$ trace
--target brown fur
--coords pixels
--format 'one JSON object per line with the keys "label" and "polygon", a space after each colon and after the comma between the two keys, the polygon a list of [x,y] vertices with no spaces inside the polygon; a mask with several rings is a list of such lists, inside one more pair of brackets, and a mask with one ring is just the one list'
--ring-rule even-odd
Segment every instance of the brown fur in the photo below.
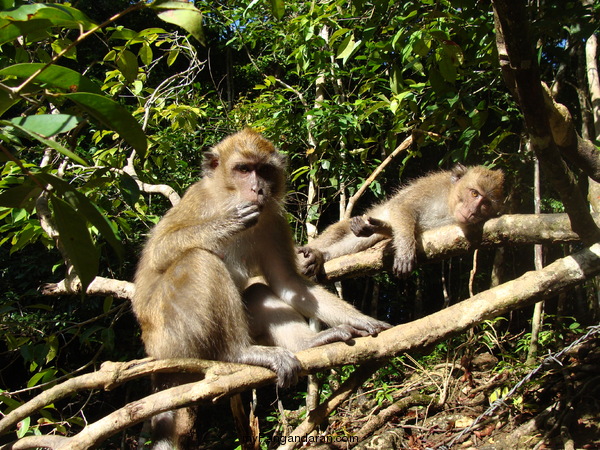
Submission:
{"label": "brown fur", "polygon": [[[142,253],[135,278],[136,292],[133,301],[133,309],[142,329],[142,338],[148,355],[158,358],[191,357],[260,365],[276,371],[279,385],[289,385],[295,381],[301,369],[300,363],[291,351],[376,333],[390,326],[364,315],[334,295],[298,274],[292,235],[281,204],[285,189],[285,159],[271,143],[255,132],[246,129],[225,139],[206,154],[203,179],[190,187],[179,203],[170,210],[153,230]],[[157,416],[154,421],[158,449],[173,445],[194,446],[195,437],[191,426],[193,413],[190,409]],[[182,375],[156,375],[154,388],[159,389],[190,381],[190,377]],[[309,329],[305,318],[316,318],[333,327],[318,334]],[[248,287],[252,277],[261,277],[263,282]]]}
{"label": "brown fur", "polygon": [[401,277],[407,276],[414,268],[416,261],[416,242],[415,235],[429,229],[453,223],[462,227],[468,237],[480,229],[485,221],[499,213],[503,199],[503,189],[504,177],[500,170],[491,170],[481,166],[467,168],[458,164],[454,169],[447,171],[439,171],[417,179],[401,189],[388,200],[369,209],[364,216],[343,220],[330,226],[308,246],[298,249],[304,256],[299,258],[302,270],[306,275],[313,276],[317,275],[325,261],[344,255],[364,250],[385,238],[392,237],[395,253],[393,273]]}

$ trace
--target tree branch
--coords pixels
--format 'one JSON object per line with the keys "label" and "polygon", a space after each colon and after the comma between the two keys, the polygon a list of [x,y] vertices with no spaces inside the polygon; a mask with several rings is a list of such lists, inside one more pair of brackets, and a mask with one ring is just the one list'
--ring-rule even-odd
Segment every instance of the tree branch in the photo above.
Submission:
{"label": "tree branch", "polygon": [[[466,239],[460,227],[451,225],[426,231],[417,237],[417,250],[419,263],[432,262],[467,253],[475,249],[506,245],[539,244],[551,244],[578,241],[580,237],[571,230],[568,216],[564,214],[525,214],[521,215],[505,215],[485,222],[481,238],[477,243]],[[318,275],[321,282],[331,282],[350,277],[370,275],[383,270],[391,270],[393,263],[393,249],[389,240],[385,240],[362,252],[333,259],[325,263],[323,273]],[[594,219],[600,224],[600,215],[595,214]]]}

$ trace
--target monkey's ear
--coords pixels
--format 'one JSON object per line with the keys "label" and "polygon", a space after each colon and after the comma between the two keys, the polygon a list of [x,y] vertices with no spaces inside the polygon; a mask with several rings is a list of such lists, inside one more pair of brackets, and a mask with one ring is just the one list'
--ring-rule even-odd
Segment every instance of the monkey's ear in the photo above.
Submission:
{"label": "monkey's ear", "polygon": [[219,165],[219,157],[217,153],[212,151],[208,151],[203,154],[202,170],[203,176],[210,176]]}
{"label": "monkey's ear", "polygon": [[451,173],[451,183],[455,183],[463,177],[467,171],[467,167],[462,164],[458,163],[452,168]]}

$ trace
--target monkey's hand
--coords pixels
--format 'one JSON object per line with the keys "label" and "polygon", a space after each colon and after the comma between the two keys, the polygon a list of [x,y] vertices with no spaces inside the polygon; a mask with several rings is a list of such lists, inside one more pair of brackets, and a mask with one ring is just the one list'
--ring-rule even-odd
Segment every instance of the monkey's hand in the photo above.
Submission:
{"label": "monkey's hand", "polygon": [[394,241],[395,254],[394,259],[393,273],[400,278],[408,277],[414,269],[417,261],[416,246],[414,239],[396,237]]}
{"label": "monkey's hand", "polygon": [[355,333],[354,337],[372,336],[376,336],[380,332],[393,327],[387,323],[370,317],[362,314],[358,317],[354,318],[350,318],[344,326],[349,326],[353,333]]}
{"label": "monkey's hand", "polygon": [[235,362],[261,366],[269,369],[273,371],[277,374],[277,384],[281,387],[287,387],[297,383],[299,374],[302,369],[300,362],[291,351],[280,347],[276,347],[253,345],[246,349],[242,354],[235,358]]}
{"label": "monkey's hand", "polygon": [[374,234],[381,234],[389,236],[391,232],[391,228],[388,223],[382,220],[364,215],[362,216],[355,216],[350,219],[350,228],[356,237],[368,237]]}
{"label": "monkey's hand", "polygon": [[247,229],[253,226],[258,222],[260,214],[260,209],[258,205],[252,202],[245,202],[234,206],[230,211],[231,216],[233,220],[234,224],[238,226],[240,231]]}
{"label": "monkey's hand", "polygon": [[316,279],[322,270],[324,263],[324,254],[318,249],[306,246],[297,247],[297,262],[300,272],[304,275],[310,278]]}

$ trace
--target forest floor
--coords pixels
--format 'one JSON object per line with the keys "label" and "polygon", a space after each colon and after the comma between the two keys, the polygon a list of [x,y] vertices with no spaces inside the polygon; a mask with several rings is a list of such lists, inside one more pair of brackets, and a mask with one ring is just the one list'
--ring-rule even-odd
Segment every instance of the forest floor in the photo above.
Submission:
{"label": "forest floor", "polygon": [[[538,369],[508,364],[500,364],[497,358],[489,353],[478,353],[469,358],[462,357],[461,364],[441,363],[426,369],[413,360],[405,367],[403,380],[388,380],[382,396],[382,388],[376,388],[379,395],[356,394],[330,417],[324,435],[358,437],[352,444],[348,442],[324,445],[319,448],[392,449],[476,449],[480,450],[509,449],[600,449],[600,338],[597,334],[565,351],[559,358],[547,358]],[[494,401],[510,392],[505,401]]]}

